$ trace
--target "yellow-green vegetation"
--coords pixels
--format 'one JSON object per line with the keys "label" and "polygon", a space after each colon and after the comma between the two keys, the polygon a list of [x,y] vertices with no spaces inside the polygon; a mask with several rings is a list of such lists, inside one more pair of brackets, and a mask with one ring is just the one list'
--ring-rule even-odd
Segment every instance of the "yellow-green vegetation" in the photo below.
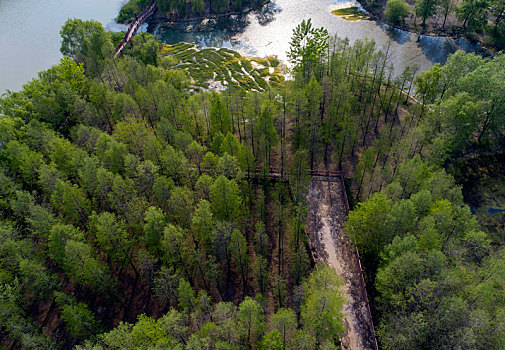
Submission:
{"label": "yellow-green vegetation", "polygon": [[282,74],[282,68],[278,59],[274,57],[269,57],[266,59],[242,57],[238,52],[225,48],[216,49],[212,48],[201,49],[197,49],[195,45],[186,43],[179,43],[172,45],[164,44],[161,49],[161,55],[168,56],[174,58],[174,65],[185,70],[191,78],[194,90],[207,90],[217,86],[246,89],[249,90],[262,91],[266,90],[270,87],[276,87],[285,80]]}
{"label": "yellow-green vegetation", "polygon": [[348,7],[350,8],[345,8],[333,10],[331,13],[336,16],[338,16],[346,20],[353,21],[355,21],[368,18],[369,17],[362,12],[361,12],[358,7]]}

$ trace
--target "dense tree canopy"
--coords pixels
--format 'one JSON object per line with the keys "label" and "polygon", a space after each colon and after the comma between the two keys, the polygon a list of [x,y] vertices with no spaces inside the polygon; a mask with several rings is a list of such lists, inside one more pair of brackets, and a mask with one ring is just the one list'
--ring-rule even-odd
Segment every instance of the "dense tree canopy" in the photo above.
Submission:
{"label": "dense tree canopy", "polygon": [[[296,65],[292,79],[279,88],[260,92],[231,87],[223,92],[194,92],[187,74],[172,65],[170,54],[162,54],[161,44],[149,34],[139,34],[122,57],[112,60],[112,49],[119,38],[92,21],[69,20],[62,29],[64,59],[16,92],[10,92],[0,97],[0,346],[10,348],[142,349],[147,348],[203,349],[334,349],[343,333],[342,280],[330,266],[313,262],[305,225],[308,210],[307,195],[311,169],[341,170],[345,174],[351,205],[359,202],[350,213],[344,229],[361,253],[380,344],[387,349],[503,348],[504,344],[504,255],[500,236],[488,236],[464,202],[461,189],[443,167],[470,154],[498,153],[503,145],[503,91],[505,79],[504,55],[488,58],[456,52],[444,66],[437,65],[416,77],[417,68],[408,68],[396,78],[385,54],[376,50],[374,42],[329,38],[324,28],[314,29],[308,20],[295,30],[290,57]],[[246,1],[214,2],[212,7],[245,6]],[[191,1],[191,12],[203,7],[201,3]],[[270,169],[281,175],[275,181],[268,177]],[[182,3],[171,1],[170,12]]]}

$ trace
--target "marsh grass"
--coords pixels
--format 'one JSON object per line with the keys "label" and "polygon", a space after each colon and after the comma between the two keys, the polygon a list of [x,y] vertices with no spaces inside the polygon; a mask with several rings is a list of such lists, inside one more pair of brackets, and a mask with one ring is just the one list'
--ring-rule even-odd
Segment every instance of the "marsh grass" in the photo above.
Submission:
{"label": "marsh grass", "polygon": [[331,13],[336,16],[338,16],[346,20],[353,21],[355,21],[368,18],[364,13],[360,11],[358,7],[348,7],[350,8],[345,8],[333,10]]}
{"label": "marsh grass", "polygon": [[276,87],[283,83],[284,79],[280,62],[276,57],[258,58],[249,58],[241,56],[240,53],[227,48],[214,49],[214,48],[197,49],[195,45],[184,43],[178,43],[173,45],[163,44],[161,50],[162,55],[174,58],[174,67],[185,70],[191,78],[192,82],[192,87],[196,90],[208,90],[212,82],[220,82],[224,87],[251,90],[266,90],[272,87]]}

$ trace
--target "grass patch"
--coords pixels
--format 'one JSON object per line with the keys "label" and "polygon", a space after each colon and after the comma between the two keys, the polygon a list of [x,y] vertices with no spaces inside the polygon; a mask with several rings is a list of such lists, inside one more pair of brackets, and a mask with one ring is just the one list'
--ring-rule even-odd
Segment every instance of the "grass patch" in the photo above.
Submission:
{"label": "grass patch", "polygon": [[348,7],[350,8],[345,8],[333,10],[331,13],[336,16],[338,16],[346,20],[353,21],[355,21],[368,18],[363,12],[359,11],[359,7]]}
{"label": "grass patch", "polygon": [[269,57],[268,60],[270,64],[271,67],[275,67],[274,68],[279,66],[280,62],[277,58],[273,57]]}
{"label": "grass patch", "polygon": [[268,60],[266,59],[257,58],[253,58],[250,60],[256,63],[265,67],[269,67],[270,65]]}
{"label": "grass patch", "polygon": [[[248,58],[241,56],[238,52],[225,48],[216,49],[210,48],[198,50],[195,45],[184,43],[178,43],[173,45],[163,44],[160,51],[162,55],[172,58],[175,61],[176,69],[184,69],[192,79],[192,85],[195,90],[205,89],[209,89],[211,81],[221,82],[221,85],[234,89],[257,90],[265,90],[274,86],[278,86],[285,78],[281,75],[280,62],[276,57],[269,57],[265,59],[259,58]],[[274,68],[272,73],[270,73],[270,67]]]}
{"label": "grass patch", "polygon": [[241,58],[242,56],[236,51],[226,48],[220,48],[219,51],[227,53],[231,55],[232,55],[237,58]]}

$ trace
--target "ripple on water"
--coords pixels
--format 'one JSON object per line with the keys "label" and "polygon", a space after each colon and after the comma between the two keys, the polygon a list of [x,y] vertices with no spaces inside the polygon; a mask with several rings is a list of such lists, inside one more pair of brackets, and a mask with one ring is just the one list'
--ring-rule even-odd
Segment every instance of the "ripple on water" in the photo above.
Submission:
{"label": "ripple on water", "polygon": [[352,43],[357,40],[366,38],[375,40],[377,47],[384,50],[389,46],[390,62],[394,67],[394,74],[399,75],[405,67],[417,65],[420,72],[425,71],[435,63],[444,63],[449,55],[459,49],[469,52],[481,50],[480,45],[471,43],[464,39],[454,40],[446,38],[423,36],[418,39],[417,35],[394,28],[382,23],[368,20],[356,21],[347,21],[331,14],[330,9],[343,8],[353,6],[360,6],[359,2],[346,0],[335,1],[327,0],[274,0],[260,11],[241,16],[234,20],[224,19],[218,21],[213,29],[204,31],[186,32],[182,29],[167,28],[161,25],[155,32],[161,40],[171,44],[181,41],[185,41],[196,44],[200,47],[225,47],[237,50],[243,54],[263,56],[274,55],[278,56],[281,60],[286,61],[292,30],[304,19],[312,18],[313,25],[317,27],[322,26],[328,29],[331,35],[338,34],[341,38],[348,37]]}

